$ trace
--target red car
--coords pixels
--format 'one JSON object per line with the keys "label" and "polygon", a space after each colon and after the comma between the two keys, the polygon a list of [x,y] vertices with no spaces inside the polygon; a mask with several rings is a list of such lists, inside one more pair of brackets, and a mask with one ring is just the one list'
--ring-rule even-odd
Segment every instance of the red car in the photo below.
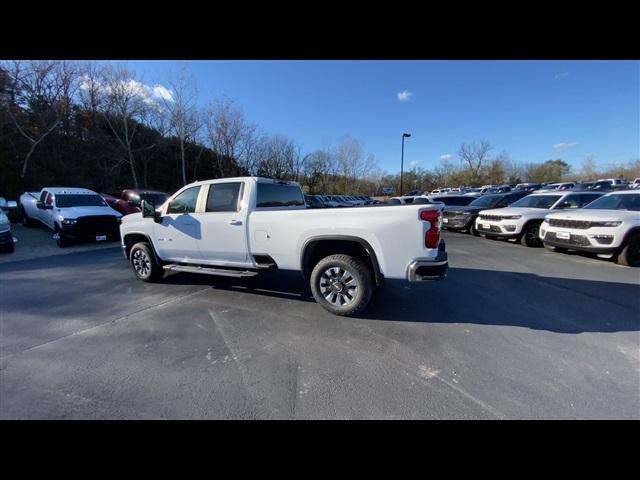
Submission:
{"label": "red car", "polygon": [[140,206],[142,200],[150,201],[157,207],[161,206],[169,196],[168,193],[156,191],[140,189],[126,189],[121,192],[119,199],[115,196],[107,194],[101,194],[110,207],[124,215],[140,212],[141,211]]}

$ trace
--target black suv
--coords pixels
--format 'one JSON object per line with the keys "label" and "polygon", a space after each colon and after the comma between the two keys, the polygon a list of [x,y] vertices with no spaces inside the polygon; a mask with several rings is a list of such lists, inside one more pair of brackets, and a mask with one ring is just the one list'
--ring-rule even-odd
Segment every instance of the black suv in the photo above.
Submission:
{"label": "black suv", "polygon": [[467,231],[475,236],[479,235],[475,228],[475,221],[480,211],[488,209],[503,208],[508,206],[514,202],[530,194],[530,191],[510,191],[512,192],[485,195],[475,199],[466,206],[446,206],[443,211],[443,227],[449,230],[458,231]]}

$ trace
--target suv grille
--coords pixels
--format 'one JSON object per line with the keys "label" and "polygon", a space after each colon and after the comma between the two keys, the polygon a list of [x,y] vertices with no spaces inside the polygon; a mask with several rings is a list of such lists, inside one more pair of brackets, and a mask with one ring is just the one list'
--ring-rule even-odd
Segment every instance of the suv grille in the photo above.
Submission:
{"label": "suv grille", "polygon": [[568,246],[589,246],[591,245],[589,241],[586,236],[580,235],[575,235],[571,234],[569,239],[558,239],[555,232],[547,232],[547,233],[544,239],[550,241],[567,245]]}
{"label": "suv grille", "polygon": [[503,218],[503,216],[497,215],[479,215],[479,218],[483,220],[497,221],[501,221]]}
{"label": "suv grille", "polygon": [[589,229],[591,226],[591,222],[587,221],[572,220],[558,219],[549,219],[549,224],[550,226],[566,228],[579,229]]}

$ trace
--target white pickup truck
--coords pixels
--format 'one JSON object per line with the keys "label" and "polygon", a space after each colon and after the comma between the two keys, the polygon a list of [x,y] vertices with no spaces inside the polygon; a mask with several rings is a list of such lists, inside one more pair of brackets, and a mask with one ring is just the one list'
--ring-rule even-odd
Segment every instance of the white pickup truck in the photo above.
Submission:
{"label": "white pickup truck", "polygon": [[130,263],[136,276],[143,281],[158,281],[166,270],[238,277],[252,277],[271,269],[298,271],[309,281],[313,296],[322,307],[336,315],[353,315],[365,308],[384,278],[411,281],[439,280],[445,277],[448,267],[447,253],[440,237],[442,203],[399,206],[386,205],[335,209],[306,209],[301,187],[296,183],[257,177],[239,177],[198,182],[183,187],[158,208],[146,201],[142,202],[142,212],[123,217],[120,231],[124,256]]}
{"label": "white pickup truck", "polygon": [[74,239],[92,239],[100,241],[116,238],[119,232],[119,223],[122,215],[108,205],[102,196],[90,190],[81,188],[55,187],[47,187],[38,192],[27,192],[21,195],[19,202],[26,227],[35,226],[39,222],[54,231],[54,237],[59,247],[64,247],[70,244]]}

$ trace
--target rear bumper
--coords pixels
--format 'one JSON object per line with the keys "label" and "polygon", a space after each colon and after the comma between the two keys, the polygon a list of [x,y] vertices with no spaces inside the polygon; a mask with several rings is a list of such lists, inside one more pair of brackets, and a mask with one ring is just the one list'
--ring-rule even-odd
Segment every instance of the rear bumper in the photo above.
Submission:
{"label": "rear bumper", "polygon": [[410,282],[433,281],[441,280],[445,278],[448,270],[448,253],[443,249],[438,252],[436,259],[414,259],[407,267],[407,280]]}

